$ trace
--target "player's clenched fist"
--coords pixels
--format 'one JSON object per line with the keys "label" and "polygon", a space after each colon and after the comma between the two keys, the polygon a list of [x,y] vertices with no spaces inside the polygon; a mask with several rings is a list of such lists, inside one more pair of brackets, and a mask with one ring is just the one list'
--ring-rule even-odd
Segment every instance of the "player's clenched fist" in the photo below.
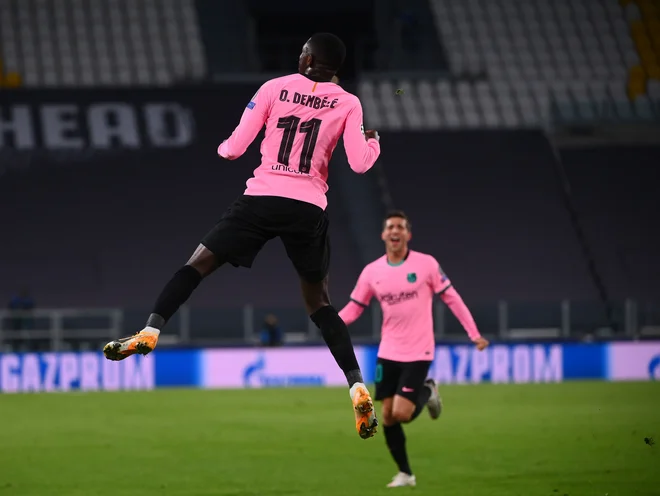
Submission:
{"label": "player's clenched fist", "polygon": [[479,351],[481,351],[485,349],[485,348],[489,346],[489,341],[482,337],[480,337],[473,341]]}
{"label": "player's clenched fist", "polygon": [[377,140],[378,142],[380,138],[378,132],[375,130],[367,130],[365,133],[366,140],[372,138]]}

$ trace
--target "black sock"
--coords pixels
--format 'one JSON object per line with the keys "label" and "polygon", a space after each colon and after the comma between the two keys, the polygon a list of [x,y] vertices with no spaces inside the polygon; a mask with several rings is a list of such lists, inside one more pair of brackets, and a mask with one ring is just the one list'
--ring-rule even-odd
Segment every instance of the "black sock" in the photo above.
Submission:
{"label": "black sock", "polygon": [[406,439],[401,423],[397,423],[391,426],[384,426],[384,431],[386,442],[392,456],[400,471],[409,475],[413,475],[409,465],[405,444]]}
{"label": "black sock", "polygon": [[431,395],[431,389],[425,385],[422,389],[418,395],[415,410],[411,418],[411,421],[415,419],[422,411],[426,405]]}
{"label": "black sock", "polygon": [[202,280],[202,276],[196,269],[188,265],[186,265],[178,270],[166,285],[160,294],[157,300],[152,313],[147,322],[147,326],[153,327],[161,329],[176,312],[179,308],[190,296]]}
{"label": "black sock", "polygon": [[339,366],[345,374],[350,388],[357,382],[363,382],[362,376],[359,367],[354,351],[348,329],[346,325],[333,307],[328,305],[314,312],[310,317],[311,319],[321,331],[323,337],[329,349]]}

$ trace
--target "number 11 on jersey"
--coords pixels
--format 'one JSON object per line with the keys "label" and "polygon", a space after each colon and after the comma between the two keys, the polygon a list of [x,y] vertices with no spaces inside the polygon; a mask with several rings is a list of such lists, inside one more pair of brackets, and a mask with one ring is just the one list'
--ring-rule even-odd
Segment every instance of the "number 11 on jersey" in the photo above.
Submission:
{"label": "number 11 on jersey", "polygon": [[293,144],[298,132],[305,134],[304,142],[302,148],[298,169],[302,173],[309,173],[311,169],[312,158],[317,141],[320,128],[322,121],[315,118],[301,123],[299,117],[291,115],[292,116],[283,117],[278,120],[277,128],[283,128],[283,134],[278,156],[278,162],[289,167],[290,154],[292,150]]}

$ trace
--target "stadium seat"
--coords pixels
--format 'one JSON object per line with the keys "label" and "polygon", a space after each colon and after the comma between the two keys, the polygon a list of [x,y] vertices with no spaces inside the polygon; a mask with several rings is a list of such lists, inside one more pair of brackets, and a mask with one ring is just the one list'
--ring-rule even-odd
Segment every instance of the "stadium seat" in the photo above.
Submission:
{"label": "stadium seat", "polygon": [[3,75],[2,86],[6,88],[16,88],[22,86],[22,79],[18,73],[14,72],[9,72]]}
{"label": "stadium seat", "polygon": [[441,123],[440,112],[440,105],[439,101],[434,94],[433,88],[430,82],[426,80],[420,82],[419,87],[419,94],[422,102],[425,102],[424,106],[428,128],[433,129],[439,128]]}
{"label": "stadium seat", "polygon": [[648,95],[651,100],[656,102],[660,101],[660,80],[656,80],[650,79],[648,83],[647,90]]}
{"label": "stadium seat", "polygon": [[634,107],[635,113],[639,118],[645,121],[650,121],[654,119],[655,115],[651,104],[651,100],[645,95],[641,95],[635,99],[634,103]]}

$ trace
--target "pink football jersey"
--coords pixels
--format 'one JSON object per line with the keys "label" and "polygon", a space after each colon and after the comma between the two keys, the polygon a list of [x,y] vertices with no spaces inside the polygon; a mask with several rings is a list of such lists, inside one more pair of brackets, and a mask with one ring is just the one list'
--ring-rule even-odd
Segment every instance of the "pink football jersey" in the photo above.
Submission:
{"label": "pink football jersey", "polygon": [[434,295],[442,292],[451,286],[451,282],[441,270],[437,261],[430,255],[410,250],[407,258],[399,265],[390,265],[385,255],[364,267],[350,298],[362,306],[368,305],[372,297],[376,297],[380,302],[383,316],[382,333],[378,356],[385,359],[403,362],[434,359],[435,345],[432,308]]}
{"label": "pink football jersey", "polygon": [[259,196],[269,195],[290,198],[314,204],[323,209],[327,208],[328,164],[339,139],[343,135],[345,149],[350,166],[356,173],[365,173],[373,166],[380,153],[379,141],[375,139],[364,140],[363,113],[359,99],[333,82],[316,82],[301,74],[293,74],[270,80],[263,84],[248,104],[237,127],[229,138],[218,147],[218,154],[225,158],[232,160],[241,156],[252,142],[265,124],[267,128],[260,149],[262,157],[261,163],[247,183],[245,194]]}

